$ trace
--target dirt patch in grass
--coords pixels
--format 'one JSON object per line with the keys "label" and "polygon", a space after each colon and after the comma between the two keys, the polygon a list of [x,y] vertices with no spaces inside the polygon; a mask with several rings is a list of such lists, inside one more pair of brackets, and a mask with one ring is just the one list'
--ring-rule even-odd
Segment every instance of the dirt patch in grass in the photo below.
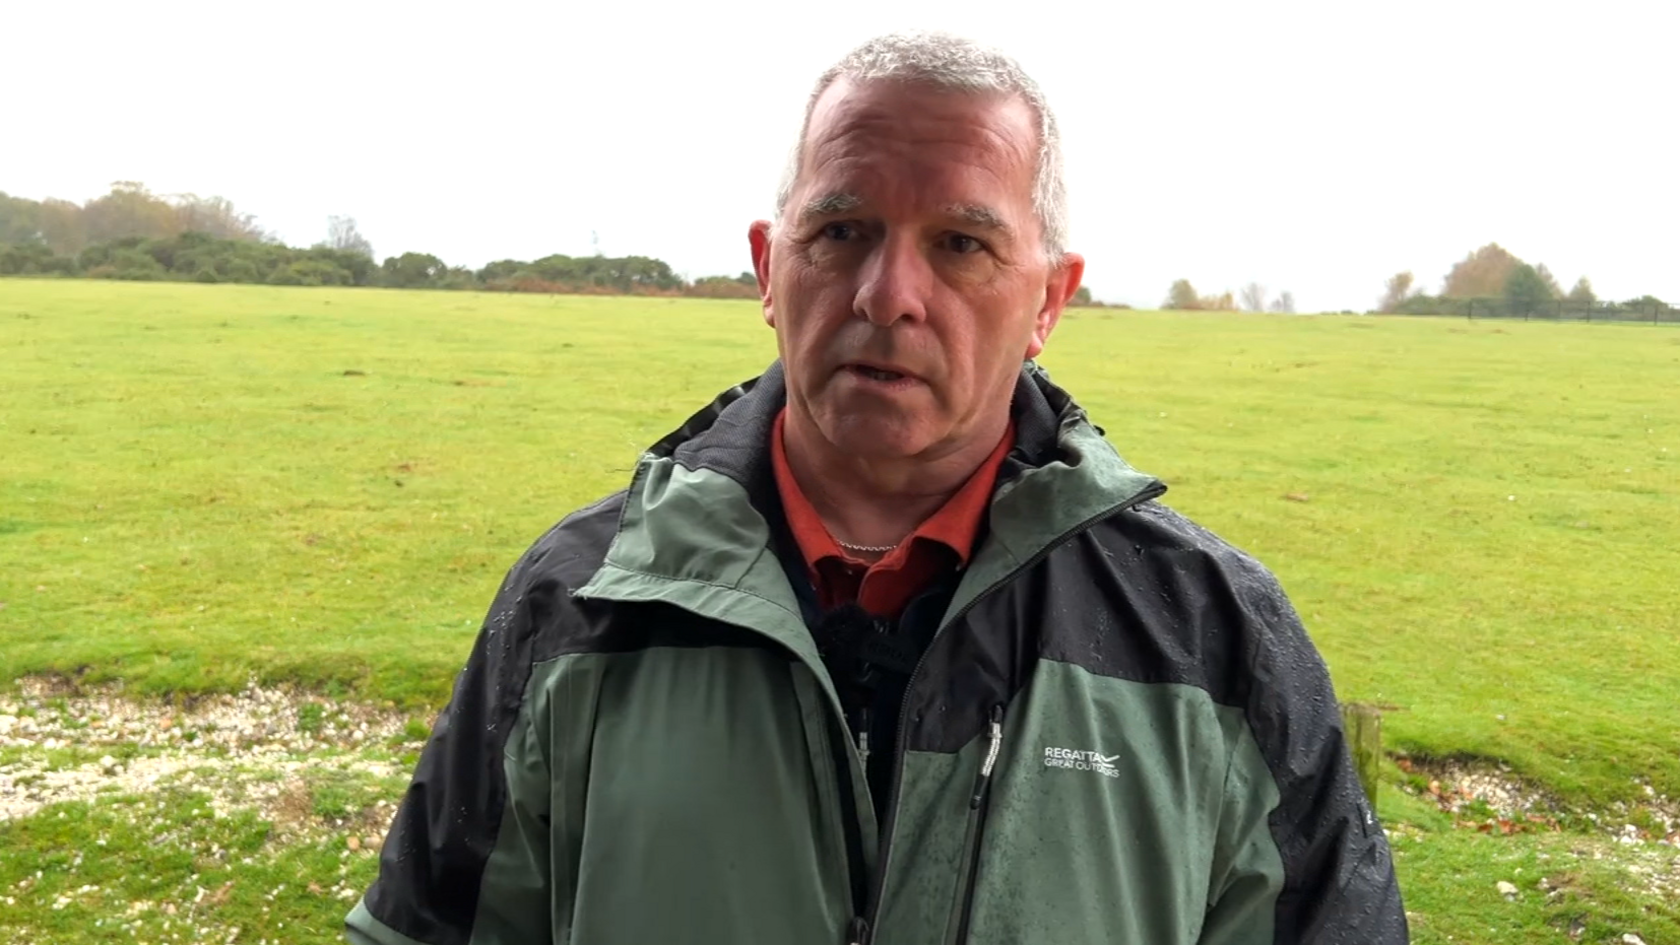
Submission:
{"label": "dirt patch in grass", "polygon": [[198,697],[183,705],[160,699],[129,699],[116,686],[87,690],[59,678],[20,679],[17,693],[0,699],[0,822],[28,817],[47,806],[68,802],[93,802],[106,795],[151,794],[175,788],[204,792],[218,811],[254,810],[283,834],[304,834],[324,829],[349,832],[361,844],[377,845],[395,807],[392,798],[426,737],[427,724],[403,713],[330,700],[289,689],[249,686],[241,693]]}
{"label": "dirt patch in grass", "polygon": [[1438,758],[1401,757],[1395,760],[1407,778],[1401,790],[1432,801],[1442,812],[1453,816],[1455,825],[1490,832],[1509,833],[1535,829],[1557,830],[1567,823],[1603,832],[1619,843],[1632,845],[1651,843],[1680,848],[1680,801],[1657,792],[1650,784],[1640,784],[1643,797],[1635,801],[1614,801],[1596,809],[1564,803],[1540,785],[1516,775],[1509,766],[1493,760],[1468,757]]}

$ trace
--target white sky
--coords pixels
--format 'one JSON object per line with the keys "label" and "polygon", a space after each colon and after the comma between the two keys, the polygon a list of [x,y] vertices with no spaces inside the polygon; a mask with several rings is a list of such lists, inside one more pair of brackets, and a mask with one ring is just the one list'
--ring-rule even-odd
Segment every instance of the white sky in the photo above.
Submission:
{"label": "white sky", "polygon": [[1104,4],[1082,14],[1059,2],[1000,4],[860,0],[846,3],[396,2],[293,0],[278,4],[0,0],[9,93],[0,127],[0,189],[25,197],[94,198],[116,179],[141,180],[155,192],[226,196],[292,245],[320,240],[328,214],[354,215],[381,257],[413,249],[474,268],[492,259],[592,253],[657,255],[691,277],[749,269],[746,225],[765,215],[809,85],[830,62],[871,34],[904,27],[944,28],[1003,46],[1041,81],[1064,128],[1073,211],[1073,246],[1088,258],[1087,283],[1101,299],[1155,306],[1176,277],[1207,293],[1259,283],[1293,291],[1302,310],[1371,308],[1389,274],[1409,268],[1434,292],[1453,262],[1490,240],[1551,269],[1566,288],[1584,272],[1604,298],[1680,297],[1680,10],[1675,0],[1550,3],[1459,0]]}

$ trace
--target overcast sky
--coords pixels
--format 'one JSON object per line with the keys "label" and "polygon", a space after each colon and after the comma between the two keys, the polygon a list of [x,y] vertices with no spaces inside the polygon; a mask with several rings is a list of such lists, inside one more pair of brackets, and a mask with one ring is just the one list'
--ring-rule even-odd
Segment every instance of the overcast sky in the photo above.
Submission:
{"label": "overcast sky", "polygon": [[417,249],[462,266],[562,252],[657,255],[690,277],[748,269],[747,224],[766,215],[810,83],[833,59],[872,34],[903,27],[944,28],[1003,46],[1042,82],[1065,130],[1075,247],[1088,257],[1087,285],[1107,300],[1155,306],[1180,276],[1207,293],[1258,283],[1293,292],[1302,310],[1369,309],[1391,273],[1410,268],[1434,292],[1453,262],[1490,240],[1551,269],[1566,288],[1584,273],[1607,299],[1650,294],[1680,302],[1680,5],[1673,0],[1552,4],[1474,0],[1103,4],[1108,12],[1073,13],[1070,4],[921,2],[631,4],[486,0],[449,4],[300,0],[264,5],[159,0],[143,3],[8,0],[3,8],[8,100],[0,131],[0,191],[86,201],[117,180],[139,180],[156,192],[227,196],[290,244],[320,240],[328,214],[353,215],[381,256]]}

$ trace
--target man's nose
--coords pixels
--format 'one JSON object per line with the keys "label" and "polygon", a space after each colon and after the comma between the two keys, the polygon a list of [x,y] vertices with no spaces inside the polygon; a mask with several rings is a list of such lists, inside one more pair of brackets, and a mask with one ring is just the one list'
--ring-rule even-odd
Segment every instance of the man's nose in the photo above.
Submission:
{"label": "man's nose", "polygon": [[922,319],[926,313],[926,300],[932,288],[934,276],[929,262],[917,240],[903,234],[890,234],[877,242],[863,264],[854,305],[857,314],[878,326],[887,327],[902,319]]}

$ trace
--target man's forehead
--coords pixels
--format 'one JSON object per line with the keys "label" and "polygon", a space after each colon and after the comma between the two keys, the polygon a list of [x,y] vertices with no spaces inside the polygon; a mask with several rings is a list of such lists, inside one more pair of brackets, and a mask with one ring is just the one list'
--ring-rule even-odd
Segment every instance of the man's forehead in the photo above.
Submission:
{"label": "man's forehead", "polygon": [[[814,103],[799,160],[798,185],[804,192],[799,210],[817,213],[844,212],[886,195],[872,192],[882,186],[914,186],[920,191],[932,182],[955,183],[943,171],[961,167],[982,171],[981,176],[1027,183],[1035,167],[1037,129],[1029,106],[1017,96],[1002,92],[942,89],[928,83],[894,79],[853,80],[837,79]],[[998,223],[1001,213],[990,205],[997,200],[972,200],[979,194],[921,192],[917,195],[976,222]]]}
{"label": "man's forehead", "polygon": [[1032,122],[1031,108],[1019,94],[995,90],[947,88],[928,80],[895,77],[860,80],[842,75],[829,84],[812,105],[806,126],[806,140],[820,136],[838,123],[896,118],[912,119],[969,112],[976,122],[1005,124],[1012,119],[1026,119],[1022,130],[1030,130],[1036,138],[1036,125]]}

